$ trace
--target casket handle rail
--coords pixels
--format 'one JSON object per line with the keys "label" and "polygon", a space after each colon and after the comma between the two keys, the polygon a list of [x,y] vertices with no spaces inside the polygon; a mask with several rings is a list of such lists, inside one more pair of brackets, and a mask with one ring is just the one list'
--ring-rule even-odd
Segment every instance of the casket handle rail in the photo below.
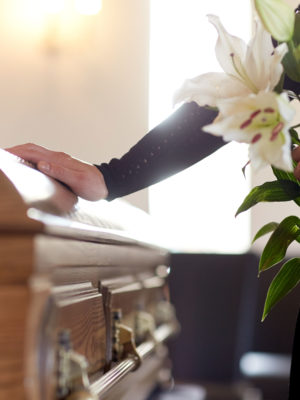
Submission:
{"label": "casket handle rail", "polygon": [[115,386],[115,384],[121,380],[130,372],[134,371],[137,367],[137,363],[141,362],[151,354],[158,348],[158,344],[162,344],[166,340],[177,332],[179,328],[177,322],[173,322],[164,324],[158,327],[153,334],[154,338],[148,340],[136,347],[136,350],[139,356],[139,360],[135,357],[131,356],[119,362],[119,363],[97,380],[91,383],[90,388],[91,393],[97,396],[99,399]]}
{"label": "casket handle rail", "polygon": [[[97,400],[97,398],[90,390],[90,383],[88,373],[88,363],[85,357],[72,349],[72,345],[70,337],[70,330],[63,330],[59,333],[58,344],[58,373],[57,398],[61,399],[67,396],[67,400]],[[78,390],[75,388],[81,388]]]}
{"label": "casket handle rail", "polygon": [[136,348],[135,341],[134,333],[132,329],[121,322],[122,320],[122,309],[117,309],[112,311],[113,323],[113,353],[114,361],[121,361],[128,358],[133,358],[135,361],[135,370],[141,365],[141,358]]}
{"label": "casket handle rail", "polygon": [[[152,333],[153,337],[136,347],[136,349],[133,354],[128,354],[126,358],[118,363],[101,377],[93,381],[88,377],[86,359],[84,363],[84,357],[76,353],[69,347],[64,350],[60,349],[60,370],[61,375],[66,374],[64,378],[59,380],[60,388],[58,394],[58,398],[67,398],[67,400],[91,400],[100,399],[130,372],[134,371],[142,362],[146,358],[158,349],[160,344],[176,333],[179,328],[177,321],[161,325]],[[76,384],[73,384],[72,370],[76,369],[78,366]],[[126,339],[130,338],[130,334],[124,331],[121,336]],[[78,385],[78,370],[80,371],[81,379],[80,385]],[[62,367],[64,365],[68,367]]]}

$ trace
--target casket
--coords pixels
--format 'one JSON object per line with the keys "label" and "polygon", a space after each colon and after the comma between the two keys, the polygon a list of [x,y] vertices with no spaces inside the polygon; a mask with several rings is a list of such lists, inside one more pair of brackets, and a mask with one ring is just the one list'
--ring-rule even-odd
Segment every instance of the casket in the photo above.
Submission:
{"label": "casket", "polygon": [[0,392],[0,399],[31,400],[76,399],[145,399],[157,383],[168,375],[168,358],[165,342],[178,328],[173,308],[169,300],[167,281],[169,269],[169,253],[155,242],[155,227],[147,214],[121,201],[106,202],[102,201],[92,203],[77,198],[67,187],[37,171],[34,166],[0,149]]}

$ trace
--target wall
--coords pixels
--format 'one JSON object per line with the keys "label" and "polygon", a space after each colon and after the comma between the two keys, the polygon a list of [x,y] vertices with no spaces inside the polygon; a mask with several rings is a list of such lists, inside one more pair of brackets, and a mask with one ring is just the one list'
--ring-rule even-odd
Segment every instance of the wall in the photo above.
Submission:
{"label": "wall", "polygon": [[[54,33],[55,48],[49,48],[47,40],[49,26],[41,20],[37,21],[33,0],[0,0],[0,108],[1,112],[0,125],[0,148],[26,142],[34,142],[55,149],[67,152],[77,157],[94,163],[106,161],[122,155],[147,131],[148,121],[148,54],[149,32],[149,0],[103,0],[102,10],[97,16],[87,17],[88,25],[82,29],[79,23],[74,27],[74,32]],[[147,192],[142,192],[129,196],[129,200],[143,208],[147,208]]]}

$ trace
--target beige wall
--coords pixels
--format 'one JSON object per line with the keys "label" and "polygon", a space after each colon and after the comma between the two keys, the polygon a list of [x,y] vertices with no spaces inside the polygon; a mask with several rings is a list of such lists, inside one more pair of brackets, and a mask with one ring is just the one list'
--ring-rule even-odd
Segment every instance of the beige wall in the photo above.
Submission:
{"label": "beige wall", "polygon": [[[148,119],[148,54],[149,32],[149,0],[103,0],[103,8],[97,17],[85,17],[89,22],[83,29],[77,24],[75,31],[56,35],[54,39],[56,51],[49,51],[45,42],[49,26],[36,21],[31,24],[23,6],[31,0],[0,0],[0,148],[26,142],[33,142],[70,153],[79,158],[92,162],[108,161],[112,157],[119,157],[147,131]],[[147,195],[145,191],[129,197],[132,202],[144,208],[147,206]]]}

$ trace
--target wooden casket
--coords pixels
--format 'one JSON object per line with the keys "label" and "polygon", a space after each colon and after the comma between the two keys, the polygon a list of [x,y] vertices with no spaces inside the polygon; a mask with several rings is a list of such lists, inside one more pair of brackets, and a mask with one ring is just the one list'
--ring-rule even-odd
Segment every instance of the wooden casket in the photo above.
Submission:
{"label": "wooden casket", "polygon": [[168,365],[167,351],[164,343],[177,329],[176,319],[168,295],[167,279],[169,258],[168,252],[153,242],[155,231],[147,214],[121,201],[108,202],[102,201],[92,203],[79,199],[65,186],[42,174],[31,165],[0,149],[0,399],[33,400],[76,399],[144,400],[163,375],[167,377]]}

